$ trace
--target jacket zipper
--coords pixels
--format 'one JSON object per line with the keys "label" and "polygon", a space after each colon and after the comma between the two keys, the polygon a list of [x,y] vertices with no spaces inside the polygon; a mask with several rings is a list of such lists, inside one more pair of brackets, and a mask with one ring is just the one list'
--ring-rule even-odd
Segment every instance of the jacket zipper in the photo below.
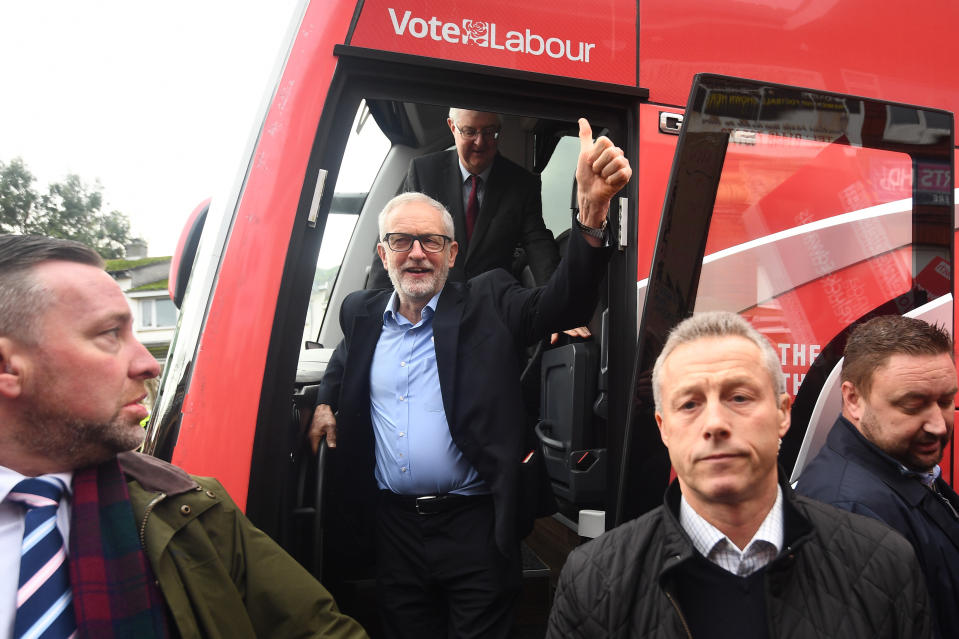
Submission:
{"label": "jacket zipper", "polygon": [[145,530],[148,518],[157,504],[168,496],[166,494],[161,492],[152,499],[147,506],[139,529],[139,537],[141,545],[141,548],[146,549],[145,538]]}
{"label": "jacket zipper", "polygon": [[664,589],[664,592],[670,602],[676,611],[682,624],[688,638],[689,639],[693,639],[691,632],[685,619],[677,603],[669,591],[670,590]]}
{"label": "jacket zipper", "polygon": [[939,491],[937,486],[934,483],[931,488],[933,493],[938,499],[942,503],[944,504],[947,509],[954,519],[959,520],[959,514],[945,495],[944,495]]}

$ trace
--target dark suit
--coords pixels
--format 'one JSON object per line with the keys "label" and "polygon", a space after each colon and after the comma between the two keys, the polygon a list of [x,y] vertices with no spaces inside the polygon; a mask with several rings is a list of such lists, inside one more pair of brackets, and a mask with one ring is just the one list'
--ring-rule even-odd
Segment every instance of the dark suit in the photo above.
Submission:
{"label": "dark suit", "polygon": [[[579,233],[572,233],[567,256],[544,288],[526,289],[501,269],[486,273],[463,283],[447,283],[441,294],[433,321],[434,346],[444,408],[452,439],[492,493],[494,517],[493,536],[501,554],[518,562],[518,541],[530,531],[535,514],[533,504],[521,504],[525,480],[545,481],[542,467],[521,463],[531,448],[519,376],[525,362],[525,347],[553,332],[584,324],[594,308],[610,250],[590,248]],[[337,414],[337,445],[331,469],[330,507],[343,534],[332,533],[328,540],[335,544],[355,544],[372,529],[372,506],[377,489],[374,477],[374,439],[370,413],[370,367],[382,327],[382,317],[390,292],[366,290],[350,294],[341,306],[340,321],[345,335],[332,357],[319,391],[317,404],[328,404]],[[348,553],[337,546],[337,560],[353,561]],[[536,469],[538,477],[522,476]]]}
{"label": "dark suit", "polygon": [[796,488],[797,492],[843,509],[882,521],[904,536],[914,548],[925,577],[941,637],[959,637],[959,516],[959,496],[941,477],[934,482],[935,490],[930,490],[917,479],[903,474],[900,464],[864,437],[851,422],[840,415],[829,433],[825,444],[817,455],[803,471]]}
{"label": "dark suit", "polygon": [[[542,215],[540,178],[499,154],[495,157],[486,187],[485,194],[471,239],[466,241],[465,212],[463,206],[463,180],[457,153],[454,149],[417,157],[411,162],[400,192],[418,191],[427,194],[447,207],[454,221],[455,239],[459,244],[459,254],[449,276],[450,281],[462,281],[496,268],[511,270],[514,250],[519,245],[525,249],[535,282],[540,286],[545,283],[559,262],[559,254],[553,235],[545,226]],[[390,288],[391,284],[378,256],[372,266],[367,288]]]}

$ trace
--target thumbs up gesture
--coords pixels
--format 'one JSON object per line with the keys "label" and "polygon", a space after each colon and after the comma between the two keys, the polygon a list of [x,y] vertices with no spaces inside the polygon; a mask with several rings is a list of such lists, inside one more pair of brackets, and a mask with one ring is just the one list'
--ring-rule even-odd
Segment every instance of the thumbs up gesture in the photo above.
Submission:
{"label": "thumbs up gesture", "polygon": [[579,136],[581,145],[576,172],[578,190],[579,216],[580,223],[592,228],[602,227],[607,215],[611,198],[627,184],[631,176],[631,169],[622,149],[616,146],[605,135],[593,141],[591,128],[586,118],[579,118]]}

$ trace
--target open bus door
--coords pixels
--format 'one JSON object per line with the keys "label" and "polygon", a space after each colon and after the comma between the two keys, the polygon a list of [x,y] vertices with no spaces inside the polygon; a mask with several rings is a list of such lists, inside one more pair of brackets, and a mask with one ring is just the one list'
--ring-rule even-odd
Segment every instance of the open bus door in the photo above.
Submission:
{"label": "open bus door", "polygon": [[841,407],[834,394],[836,371],[849,330],[857,323],[879,314],[912,314],[953,328],[953,163],[954,127],[952,114],[938,110],[704,74],[694,80],[674,162],[641,317],[630,416],[619,459],[622,476],[615,494],[614,524],[625,521],[659,505],[669,476],[669,463],[653,417],[651,370],[671,328],[696,311],[723,310],[740,313],[772,342],[787,375],[787,389],[794,397],[792,425],[783,442],[780,461],[789,474],[814,456]]}
{"label": "open bus door", "polygon": [[[352,229],[335,279],[324,274],[328,267],[319,260],[327,245],[310,247],[290,275],[299,299],[291,300],[290,318],[306,316],[308,328],[293,320],[278,335],[276,348],[288,358],[268,365],[275,370],[297,370],[288,387],[302,393],[303,419],[281,428],[288,435],[279,438],[276,431],[265,430],[254,444],[248,512],[262,521],[278,521],[275,531],[298,559],[320,571],[343,609],[361,617],[371,614],[372,565],[370,522],[342,522],[332,496],[348,494],[351,489],[326,476],[327,500],[316,486],[325,476],[309,468],[314,458],[298,446],[310,409],[309,386],[318,383],[331,351],[341,338],[337,309],[348,292],[364,287],[377,237],[377,214],[398,189],[412,157],[451,146],[452,141],[445,123],[447,106],[458,104],[504,114],[500,151],[542,178],[545,221],[559,239],[570,227],[570,195],[577,152],[577,117],[586,116],[597,130],[637,147],[635,116],[643,92],[600,85],[561,86],[545,82],[517,81],[492,73],[435,67],[424,69],[422,61],[380,60],[342,46],[334,86],[338,99],[332,104],[327,134],[318,137],[308,173],[327,170],[324,195],[316,195],[320,219],[326,216],[328,230],[335,217],[349,215]],[[611,261],[603,310],[607,318],[606,343],[632,344],[635,340],[636,259],[633,247],[624,244]],[[364,152],[358,138],[375,130],[385,139],[380,168],[362,198],[354,197],[356,213],[342,213],[351,192],[342,174],[353,152]],[[527,585],[532,589],[532,624],[544,624],[550,598],[549,570],[530,552],[526,565]],[[631,357],[628,349],[613,349],[607,366],[618,373],[610,385],[618,400],[609,402],[608,414],[624,420]],[[629,197],[615,205],[611,222],[615,236],[621,224],[630,224]],[[298,478],[295,497],[288,478],[275,472],[277,462],[296,450],[289,473]],[[288,395],[277,398],[276,414],[281,414],[281,403],[289,407]],[[539,367],[530,367],[530,383],[538,381]],[[333,285],[327,289],[314,285],[323,277]],[[320,513],[320,503],[334,504]],[[291,335],[303,335],[303,341],[289,339]],[[598,316],[594,334],[601,335]],[[299,512],[299,521],[288,514]],[[323,535],[323,549],[316,542]],[[330,235],[334,243],[345,242]]]}

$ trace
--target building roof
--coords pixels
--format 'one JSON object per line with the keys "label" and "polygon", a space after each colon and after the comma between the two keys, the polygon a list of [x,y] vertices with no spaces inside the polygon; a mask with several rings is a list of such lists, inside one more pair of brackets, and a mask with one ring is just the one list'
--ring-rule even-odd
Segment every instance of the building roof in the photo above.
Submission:
{"label": "building roof", "polygon": [[173,258],[170,256],[162,257],[149,257],[137,259],[114,259],[106,260],[106,271],[110,273],[131,270],[141,267],[163,262],[169,262]]}

